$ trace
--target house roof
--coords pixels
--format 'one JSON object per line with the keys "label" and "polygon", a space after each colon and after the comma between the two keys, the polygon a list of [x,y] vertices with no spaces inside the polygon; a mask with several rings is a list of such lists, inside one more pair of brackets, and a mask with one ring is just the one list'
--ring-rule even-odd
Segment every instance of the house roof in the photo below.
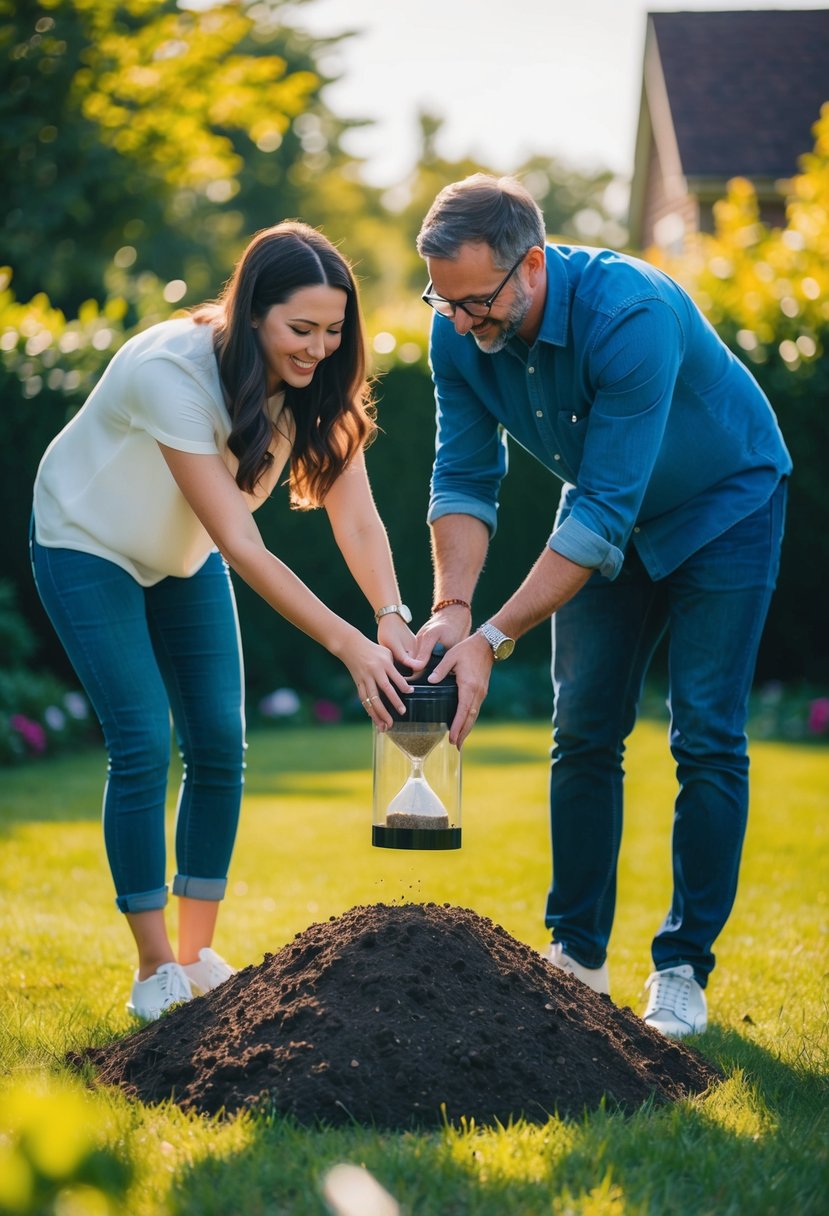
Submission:
{"label": "house roof", "polygon": [[729,178],[737,175],[772,179],[790,176],[797,170],[797,157],[813,148],[812,128],[829,96],[829,9],[809,10],[772,10],[653,12],[649,14],[663,76],[682,169],[686,177]]}

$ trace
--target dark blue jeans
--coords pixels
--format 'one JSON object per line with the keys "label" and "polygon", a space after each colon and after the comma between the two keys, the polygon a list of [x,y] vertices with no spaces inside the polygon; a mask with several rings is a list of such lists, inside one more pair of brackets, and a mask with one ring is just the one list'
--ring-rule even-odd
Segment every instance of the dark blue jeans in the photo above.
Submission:
{"label": "dark blue jeans", "polygon": [[68,549],[46,548],[31,540],[31,556],[36,585],[47,612],[101,723],[109,759],[103,811],[104,838],[120,911],[133,913],[163,907],[166,902],[165,805],[171,742],[171,712],[184,768],[178,801],[175,840],[177,871],[173,893],[208,900],[223,898],[238,823],[243,777],[244,731],[242,661],[235,601],[228,570],[219,553],[213,553],[197,574],[189,578],[168,577],[146,589],[123,569],[103,558]]}
{"label": "dark blue jeans", "polygon": [[596,574],[553,618],[554,741],[550,785],[553,879],[544,920],[566,952],[588,968],[603,964],[615,912],[617,862],[623,823],[623,759],[625,740],[634,726],[644,678],[658,641],[668,633],[670,744],[678,781],[672,835],[673,895],[670,909],[651,946],[656,970],[688,962],[703,988],[716,960],[711,950],[733,907],[748,810],[748,758],[745,725],[758,648],[778,570],[787,492],[784,481],[766,505],[694,554],[671,575],[654,583],[632,548],[615,582]]}

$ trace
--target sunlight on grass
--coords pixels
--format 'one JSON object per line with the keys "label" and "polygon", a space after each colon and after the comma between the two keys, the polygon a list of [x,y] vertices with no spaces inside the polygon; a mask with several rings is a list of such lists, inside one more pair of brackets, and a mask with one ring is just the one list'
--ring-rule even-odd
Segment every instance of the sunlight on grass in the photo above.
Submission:
{"label": "sunlight on grass", "polygon": [[779,1128],[779,1119],[769,1107],[759,1090],[750,1082],[741,1068],[736,1068],[727,1079],[712,1092],[704,1110],[705,1117],[735,1136],[755,1141],[775,1134]]}
{"label": "sunlight on grass", "polygon": [[[759,742],[753,748],[752,807],[737,904],[717,948],[718,965],[708,989],[711,1025],[696,1044],[726,1075],[706,1097],[627,1116],[601,1110],[578,1120],[488,1128],[462,1124],[428,1134],[394,1134],[358,1127],[310,1131],[278,1117],[245,1116],[224,1122],[186,1114],[173,1105],[147,1108],[116,1092],[88,1092],[62,1061],[66,1052],[128,1032],[133,1026],[124,1008],[133,966],[128,935],[114,905],[98,822],[104,766],[100,754],[75,756],[5,772],[0,867],[0,1063],[9,1078],[0,1084],[1,1113],[10,1134],[0,1140],[0,1173],[20,1188],[45,1187],[65,1216],[198,1216],[241,1212],[325,1216],[320,1189],[324,1170],[341,1160],[364,1166],[402,1203],[405,1216],[505,1216],[744,1212],[819,1215],[829,1163],[827,1128],[829,913],[827,898],[829,750]],[[464,753],[463,849],[440,854],[402,853],[371,848],[371,733],[366,727],[258,732],[252,735],[243,815],[216,947],[238,967],[257,962],[308,926],[360,904],[436,901],[473,908],[536,948],[544,944],[543,908],[550,876],[546,757],[550,742],[547,724],[486,724],[477,727]],[[662,724],[642,722],[629,743],[617,920],[609,957],[614,1000],[640,1010],[651,940],[669,901],[673,769]],[[83,1150],[66,1177],[46,1178],[18,1106],[21,1085],[32,1097],[44,1127],[61,1128],[69,1105],[82,1102]],[[35,1212],[12,1201],[0,1187],[0,1211]]]}
{"label": "sunlight on grass", "polygon": [[556,1159],[569,1153],[577,1141],[577,1131],[575,1125],[552,1120],[542,1127],[519,1122],[505,1127],[490,1128],[476,1128],[473,1122],[447,1130],[446,1147],[452,1161],[475,1176],[480,1183],[525,1181],[540,1182],[548,1179]]}

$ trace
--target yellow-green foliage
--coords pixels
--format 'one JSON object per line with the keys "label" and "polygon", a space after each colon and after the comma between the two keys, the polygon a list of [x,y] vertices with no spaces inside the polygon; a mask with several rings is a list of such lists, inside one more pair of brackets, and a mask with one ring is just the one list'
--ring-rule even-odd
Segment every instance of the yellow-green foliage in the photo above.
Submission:
{"label": "yellow-green foliage", "polygon": [[57,1210],[70,1216],[106,1216],[121,1210],[119,1201],[128,1188],[131,1170],[112,1148],[105,1146],[107,1127],[102,1108],[78,1081],[35,1074],[18,1078],[0,1094],[0,1212],[23,1216]]}
{"label": "yellow-green foliage", "polygon": [[736,332],[736,342],[751,362],[764,363],[775,350],[791,372],[823,355],[829,323],[829,102],[815,125],[815,149],[801,158],[801,171],[790,183],[784,228],[771,228],[760,221],[757,198],[751,183],[742,178],[731,180],[726,197],[714,206],[716,233],[699,236],[692,251],[680,258],[665,260],[665,268],[691,287],[699,304],[716,327],[726,324]]}
{"label": "yellow-green foliage", "polygon": [[256,143],[279,141],[320,82],[312,72],[286,73],[286,60],[274,55],[254,58],[237,50],[254,29],[254,23],[239,4],[216,4],[207,11],[182,11],[153,16],[153,4],[144,5],[143,23],[133,28],[113,23],[110,10],[120,5],[95,3],[88,11],[100,33],[91,48],[89,65],[78,72],[74,84],[84,115],[98,124],[102,138],[121,154],[153,163],[159,175],[170,184],[205,192],[216,201],[225,201],[236,193],[243,163],[226,132],[242,130]]}

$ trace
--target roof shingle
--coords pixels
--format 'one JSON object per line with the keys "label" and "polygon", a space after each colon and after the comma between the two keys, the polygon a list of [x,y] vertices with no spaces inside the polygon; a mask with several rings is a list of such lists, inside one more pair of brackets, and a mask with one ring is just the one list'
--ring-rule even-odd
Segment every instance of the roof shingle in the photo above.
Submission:
{"label": "roof shingle", "polygon": [[665,80],[684,173],[692,177],[725,177],[782,178],[797,171],[797,158],[813,146],[812,127],[829,95],[829,9],[666,12],[650,13]]}

